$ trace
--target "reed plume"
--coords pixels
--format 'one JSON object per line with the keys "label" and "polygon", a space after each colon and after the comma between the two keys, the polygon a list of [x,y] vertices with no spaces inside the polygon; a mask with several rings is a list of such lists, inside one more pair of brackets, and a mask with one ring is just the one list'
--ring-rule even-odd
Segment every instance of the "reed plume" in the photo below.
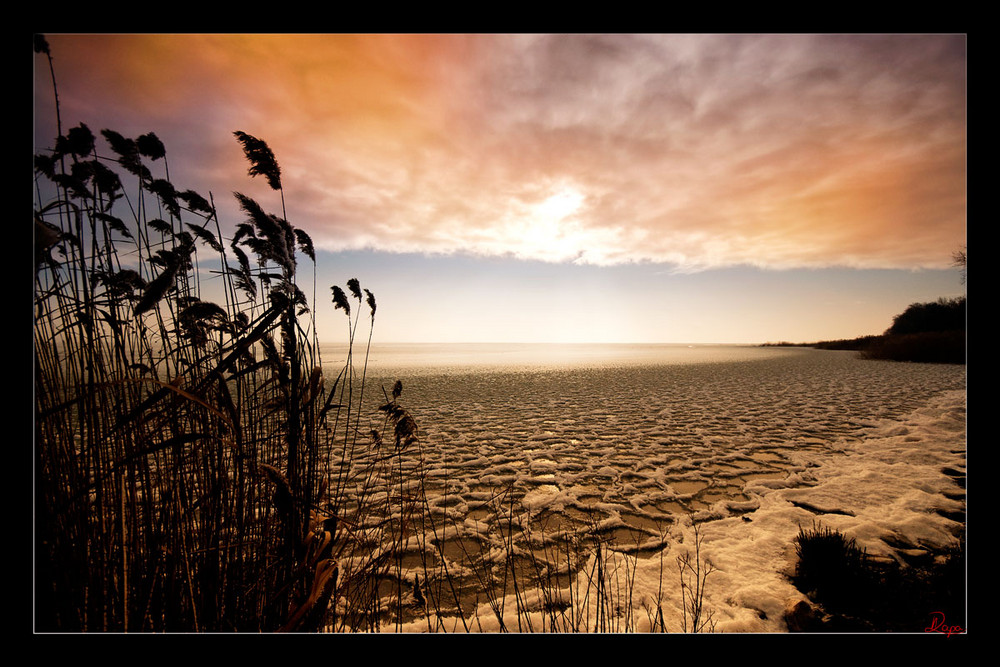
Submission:
{"label": "reed plume", "polygon": [[296,228],[294,232],[300,248],[303,252],[305,254],[314,262],[316,261],[315,251],[311,237],[303,230]]}
{"label": "reed plume", "polygon": [[56,142],[55,151],[57,155],[70,155],[82,158],[89,156],[93,153],[95,146],[95,138],[93,134],[85,124],[82,123],[76,127],[69,130],[65,137],[60,137]]}
{"label": "reed plume", "polygon": [[129,172],[138,177],[143,181],[152,181],[152,174],[146,166],[142,163],[140,151],[135,140],[127,138],[119,133],[109,129],[104,129],[100,132],[108,142],[113,152],[118,153],[118,163]]}
{"label": "reed plume", "polygon": [[348,316],[350,316],[350,304],[342,288],[335,285],[331,287],[332,297],[332,301],[336,309],[343,309]]}
{"label": "reed plume", "polygon": [[352,278],[347,281],[347,285],[351,293],[357,300],[361,301],[361,290],[359,281],[355,278]]}
{"label": "reed plume", "polygon": [[154,161],[166,157],[166,150],[164,144],[153,132],[138,136],[136,140],[136,147],[141,155]]}
{"label": "reed plume", "polygon": [[365,293],[367,297],[367,302],[369,306],[372,319],[374,319],[375,314],[376,310],[376,303],[374,295],[367,289],[364,289]]}
{"label": "reed plume", "polygon": [[245,154],[251,165],[248,172],[251,177],[264,176],[270,187],[275,190],[281,190],[281,171],[273,152],[265,142],[253,136],[241,131],[235,131],[234,135],[243,147]]}

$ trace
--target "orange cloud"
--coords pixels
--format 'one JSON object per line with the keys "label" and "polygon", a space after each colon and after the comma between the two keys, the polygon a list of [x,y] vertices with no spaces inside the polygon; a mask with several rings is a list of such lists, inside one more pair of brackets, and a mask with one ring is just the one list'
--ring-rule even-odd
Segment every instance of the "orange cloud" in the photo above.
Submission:
{"label": "orange cloud", "polygon": [[[230,133],[238,128],[269,141],[285,171],[291,214],[324,247],[499,255],[601,264],[640,261],[673,263],[688,268],[742,264],[780,267],[838,265],[877,267],[945,266],[965,235],[965,50],[962,36],[658,35],[64,35],[50,38],[67,106],[91,122],[172,136],[196,167],[189,177],[226,193],[246,167]],[[538,205],[562,193],[575,192],[573,211],[553,213]]]}

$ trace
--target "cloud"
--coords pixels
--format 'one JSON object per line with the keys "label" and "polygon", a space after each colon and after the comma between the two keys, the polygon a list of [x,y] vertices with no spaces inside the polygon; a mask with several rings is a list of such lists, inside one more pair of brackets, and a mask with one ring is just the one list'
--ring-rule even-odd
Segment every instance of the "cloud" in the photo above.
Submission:
{"label": "cloud", "polygon": [[[173,136],[198,167],[191,179],[208,179],[224,193],[245,167],[230,132],[238,128],[267,140],[282,163],[292,221],[308,230],[320,247],[492,255],[583,263],[663,262],[690,269],[743,264],[782,268],[836,265],[889,268],[944,266],[965,237],[965,39],[960,36],[682,35],[217,36],[53,37],[58,67],[69,60],[66,101],[82,114],[107,113],[108,120]],[[576,202],[571,211],[544,206],[562,195]]]}

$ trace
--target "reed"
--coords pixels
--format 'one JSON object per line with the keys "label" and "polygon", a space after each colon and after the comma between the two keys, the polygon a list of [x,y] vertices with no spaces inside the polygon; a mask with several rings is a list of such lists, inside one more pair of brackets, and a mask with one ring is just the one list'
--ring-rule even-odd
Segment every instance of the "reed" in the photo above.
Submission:
{"label": "reed", "polygon": [[[62,119],[53,148],[35,156],[34,257],[34,320],[36,629],[43,631],[276,631],[329,628],[332,602],[355,581],[346,577],[342,561],[364,538],[338,513],[367,499],[348,496],[361,403],[350,399],[360,383],[351,359],[335,381],[325,380],[312,315],[317,306],[298,287],[300,261],[316,259],[309,235],[287,222],[278,164],[265,141],[237,131],[253,176],[262,175],[280,195],[281,216],[266,212],[260,203],[237,192],[235,196],[246,217],[227,240],[213,200],[171,182],[163,144],[151,133],[132,139],[108,129],[96,135],[83,123],[62,134]],[[35,51],[52,62],[47,43],[38,37]],[[365,289],[373,325],[374,296]],[[351,289],[360,296],[360,284],[352,278]]]}
{"label": "reed", "polygon": [[[331,289],[332,307],[346,316],[347,359],[339,369],[323,363],[315,323],[315,265],[311,299],[301,288],[301,264],[317,260],[309,234],[289,223],[278,161],[265,141],[241,131],[233,133],[249,164],[248,177],[262,176],[274,192],[280,215],[240,192],[233,193],[244,220],[221,221],[213,199],[171,181],[165,145],[151,132],[132,139],[107,128],[96,134],[83,123],[63,132],[51,53],[43,37],[36,36],[36,54],[48,60],[56,102],[58,134],[51,148],[35,156],[33,334],[35,530],[35,630],[42,632],[250,632],[403,630],[418,621],[427,632],[490,630],[524,632],[630,632],[637,628],[633,612],[636,557],[615,548],[597,525],[554,529],[539,515],[523,509],[515,487],[496,490],[485,504],[491,516],[484,541],[463,539],[455,518],[430,501],[432,494],[447,493],[447,483],[429,481],[417,421],[402,403],[403,385],[397,381],[376,411],[367,412],[368,357],[376,315],[375,296],[355,278]],[[660,606],[653,629],[666,629]]]}

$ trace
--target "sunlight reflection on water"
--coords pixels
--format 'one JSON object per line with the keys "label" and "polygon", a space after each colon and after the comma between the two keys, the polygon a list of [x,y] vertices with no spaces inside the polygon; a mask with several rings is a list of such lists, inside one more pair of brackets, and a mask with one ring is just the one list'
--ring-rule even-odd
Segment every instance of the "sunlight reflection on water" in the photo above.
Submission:
{"label": "sunlight reflection on water", "polygon": [[[788,348],[724,345],[630,344],[499,344],[481,343],[447,344],[422,343],[418,344],[382,344],[373,346],[368,362],[371,370],[406,369],[411,372],[419,369],[455,372],[473,372],[486,369],[493,371],[500,369],[513,370],[570,368],[574,367],[587,368],[629,365],[691,364],[762,359],[803,352],[798,348]],[[324,363],[335,367],[343,364],[347,357],[347,345],[321,345]],[[355,364],[363,363],[364,349],[355,348]]]}

